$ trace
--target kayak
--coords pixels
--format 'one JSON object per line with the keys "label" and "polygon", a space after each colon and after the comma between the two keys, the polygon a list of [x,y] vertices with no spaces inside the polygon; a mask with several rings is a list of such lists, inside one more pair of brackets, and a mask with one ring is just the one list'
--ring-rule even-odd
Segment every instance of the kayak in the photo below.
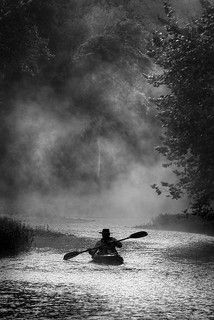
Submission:
{"label": "kayak", "polygon": [[95,254],[92,259],[94,260],[91,260],[95,263],[101,264],[112,265],[120,265],[124,263],[124,262],[123,258],[120,255],[110,254],[103,255]]}

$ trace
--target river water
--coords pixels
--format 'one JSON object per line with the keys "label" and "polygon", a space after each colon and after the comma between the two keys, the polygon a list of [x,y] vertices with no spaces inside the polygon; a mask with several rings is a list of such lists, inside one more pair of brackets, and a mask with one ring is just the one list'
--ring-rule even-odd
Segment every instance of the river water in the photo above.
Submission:
{"label": "river water", "polygon": [[[126,262],[121,266],[108,266],[96,265],[90,262],[90,256],[86,253],[68,261],[62,261],[64,252],[56,249],[45,248],[35,249],[28,253],[15,258],[8,258],[0,260],[0,319],[99,319],[103,320],[126,319],[158,320],[163,319],[196,319],[201,320],[214,319],[213,295],[214,261],[214,238],[203,235],[160,231],[148,231],[149,235],[141,239],[125,241],[120,252]],[[88,223],[77,223],[71,226],[70,231],[78,236],[89,238],[90,242],[96,241],[98,226]],[[112,230],[117,238],[122,238],[138,230],[131,228],[115,226]]]}

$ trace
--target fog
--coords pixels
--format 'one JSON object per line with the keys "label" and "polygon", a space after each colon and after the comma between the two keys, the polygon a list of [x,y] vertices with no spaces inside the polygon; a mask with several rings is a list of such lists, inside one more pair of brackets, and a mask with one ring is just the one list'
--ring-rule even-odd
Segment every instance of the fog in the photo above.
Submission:
{"label": "fog", "polygon": [[[163,161],[155,150],[155,146],[159,143],[161,128],[155,116],[155,109],[149,99],[164,92],[167,88],[154,88],[147,83],[146,75],[158,70],[144,53],[140,65],[128,62],[127,57],[114,42],[102,53],[98,53],[94,48],[96,41],[91,44],[91,39],[104,35],[109,28],[114,29],[117,23],[127,17],[126,11],[120,7],[113,7],[107,10],[105,6],[95,5],[81,15],[81,23],[86,31],[85,39],[71,55],[72,67],[69,63],[66,67],[72,69],[65,81],[64,94],[59,96],[50,84],[33,85],[24,80],[14,88],[13,109],[5,116],[5,122],[10,133],[5,142],[7,146],[7,156],[1,164],[1,188],[2,192],[1,203],[1,213],[22,217],[39,217],[40,222],[59,217],[72,217],[122,219],[132,224],[146,221],[162,212],[177,213],[185,206],[186,200],[175,201],[163,196],[157,196],[151,186],[152,184],[174,179],[170,171],[161,165]],[[157,14],[162,6],[157,0],[155,7],[144,8],[145,29],[140,33],[142,48],[144,48],[149,30],[157,23]],[[195,12],[198,8],[196,1],[188,2],[184,1],[179,6],[174,2],[179,17],[184,20],[189,18],[190,11]]]}
{"label": "fog", "polygon": [[[154,112],[145,95],[149,87],[144,87],[144,93],[135,85],[131,87],[121,82],[118,91],[118,86],[105,91],[104,96],[108,111],[117,125],[116,129],[100,117],[96,124],[87,114],[72,115],[67,108],[67,101],[57,102],[53,108],[49,99],[50,91],[46,88],[37,97],[36,101],[16,100],[16,107],[8,119],[13,135],[13,139],[10,146],[11,157],[16,165],[13,169],[16,188],[13,193],[2,200],[2,212],[21,218],[33,218],[37,217],[40,224],[59,218],[71,217],[92,218],[107,218],[112,221],[122,219],[130,224],[147,221],[161,212],[178,212],[183,207],[183,201],[174,201],[164,197],[159,197],[150,186],[155,183],[173,178],[168,170],[161,166],[162,159],[160,159],[154,148],[159,139],[160,129],[154,118]],[[141,114],[139,117],[139,103],[141,107]]]}

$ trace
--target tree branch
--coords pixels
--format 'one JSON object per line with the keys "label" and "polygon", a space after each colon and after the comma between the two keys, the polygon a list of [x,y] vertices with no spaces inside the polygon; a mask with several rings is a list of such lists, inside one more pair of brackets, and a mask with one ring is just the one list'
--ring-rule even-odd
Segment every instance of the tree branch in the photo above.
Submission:
{"label": "tree branch", "polygon": [[32,3],[32,1],[35,1],[33,0],[28,0],[24,1],[20,1],[22,2],[13,9],[13,10],[11,9],[9,10],[1,16],[0,17],[0,21],[1,21],[5,18],[6,18],[12,14],[13,14],[14,11],[21,9],[26,6]]}

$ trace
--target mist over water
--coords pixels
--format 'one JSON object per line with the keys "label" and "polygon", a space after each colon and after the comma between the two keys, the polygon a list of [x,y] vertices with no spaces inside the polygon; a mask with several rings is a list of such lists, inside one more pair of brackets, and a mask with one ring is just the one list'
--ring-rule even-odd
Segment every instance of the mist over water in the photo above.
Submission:
{"label": "mist over water", "polygon": [[[119,46],[109,40],[110,48],[104,41],[101,49],[96,47],[96,41],[107,34],[111,37],[116,32],[117,23],[122,25],[130,19],[124,6],[110,6],[93,4],[86,13],[84,5],[81,1],[78,7],[80,17],[67,27],[71,34],[81,25],[80,43],[72,52],[67,66],[68,72],[61,95],[59,85],[56,89],[49,83],[36,85],[24,80],[15,87],[11,111],[5,116],[5,122],[9,132],[6,155],[1,163],[1,212],[11,215],[41,217],[58,217],[80,216],[93,218],[98,217],[118,218],[123,220],[144,221],[162,212],[178,212],[185,206],[185,201],[172,201],[166,198],[158,198],[149,185],[173,178],[168,170],[161,167],[162,160],[154,149],[159,142],[161,128],[155,117],[155,109],[148,97],[160,95],[164,88],[155,89],[148,84],[145,76],[151,73],[156,68],[143,52],[141,66],[129,61]],[[144,28],[139,31],[138,26],[133,26],[136,38],[140,36],[140,42],[145,50],[146,38],[155,25],[159,27],[157,13],[163,14],[162,2],[156,1],[154,5],[136,2],[130,3],[128,10],[142,10],[142,16],[145,21]],[[175,3],[178,16],[188,19],[190,10],[195,13],[199,9],[196,1],[189,2],[183,1],[179,6]],[[69,52],[61,52],[62,57]]]}
{"label": "mist over water", "polygon": [[[110,189],[104,190],[98,193],[79,195],[72,194],[70,191],[59,191],[55,194],[42,195],[36,192],[28,194],[20,195],[16,202],[16,215],[20,218],[38,221],[39,224],[51,222],[51,220],[63,220],[69,217],[73,218],[104,219],[114,222],[118,221],[122,224],[134,225],[140,222],[145,222],[162,212],[170,211],[172,214],[182,209],[183,202],[176,202],[175,208],[175,201],[162,199],[152,192],[149,182],[156,178],[157,171],[150,175],[148,170],[144,170],[140,167],[130,172],[129,176],[119,179],[113,183]],[[160,173],[158,170],[159,176],[160,178]]]}
{"label": "mist over water", "polygon": [[[1,202],[2,210],[8,214],[27,215],[31,216],[38,215],[42,221],[42,217],[67,216],[81,216],[118,218],[141,221],[167,210],[174,211],[174,203],[168,199],[157,197],[150,185],[159,181],[169,178],[170,174],[167,170],[161,167],[161,160],[154,149],[159,139],[160,129],[154,117],[154,110],[147,97],[148,93],[154,92],[140,76],[131,84],[124,80],[119,72],[114,72],[108,67],[103,70],[79,80],[78,92],[73,93],[83,100],[77,110],[72,98],[58,99],[50,88],[40,89],[33,97],[30,91],[24,92],[15,102],[14,109],[8,118],[7,122],[11,132],[12,140],[10,141],[8,157],[3,166],[12,178],[12,186],[7,178],[1,183],[6,195]],[[182,203],[176,202],[176,212],[182,207]],[[69,83],[72,92],[74,85]],[[113,80],[109,81],[109,75]]]}

